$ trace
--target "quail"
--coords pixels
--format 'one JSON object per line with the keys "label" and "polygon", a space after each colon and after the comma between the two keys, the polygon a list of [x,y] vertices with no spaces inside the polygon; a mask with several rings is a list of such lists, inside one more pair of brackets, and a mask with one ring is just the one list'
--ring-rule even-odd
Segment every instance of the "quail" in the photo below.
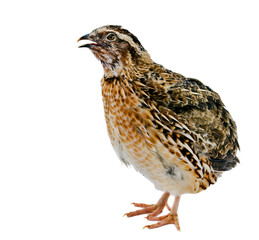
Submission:
{"label": "quail", "polygon": [[[96,29],[78,39],[91,41],[78,47],[88,47],[104,67],[104,75],[101,81],[104,110],[108,133],[113,147],[121,161],[126,165],[131,165],[154,184],[155,188],[163,192],[162,196],[156,204],[132,203],[140,209],[124,214],[129,217],[146,214],[148,220],[157,222],[144,227],[151,229],[160,227],[169,224],[174,224],[177,230],[180,230],[177,210],[181,195],[188,193],[197,193],[208,188],[212,184],[214,184],[222,173],[235,167],[239,160],[236,155],[239,148],[236,125],[230,114],[226,109],[220,97],[217,93],[197,79],[187,78],[182,75],[169,70],[154,62],[137,37],[127,30],[117,25],[108,25]],[[170,195],[176,196],[172,208],[169,207],[167,201]],[[164,208],[168,208],[169,213],[165,215],[160,215]]]}

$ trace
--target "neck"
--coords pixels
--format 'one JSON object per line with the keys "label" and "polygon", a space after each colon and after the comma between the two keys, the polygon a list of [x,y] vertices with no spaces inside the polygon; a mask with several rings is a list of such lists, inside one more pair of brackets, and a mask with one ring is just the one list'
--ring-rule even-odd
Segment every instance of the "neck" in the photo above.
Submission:
{"label": "neck", "polygon": [[143,72],[146,72],[149,68],[150,66],[154,64],[154,63],[147,52],[144,52],[146,53],[134,60],[130,57],[124,58],[126,59],[119,58],[117,62],[113,64],[105,63],[107,62],[102,62],[103,67],[104,71],[104,76],[105,78],[120,77],[125,77],[129,79],[137,78],[142,76]]}

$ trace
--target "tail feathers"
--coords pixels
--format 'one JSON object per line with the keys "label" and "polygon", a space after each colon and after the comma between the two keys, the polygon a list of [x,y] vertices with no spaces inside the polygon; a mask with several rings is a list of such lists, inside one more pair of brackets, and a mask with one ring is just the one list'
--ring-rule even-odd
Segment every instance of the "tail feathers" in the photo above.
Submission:
{"label": "tail feathers", "polygon": [[226,171],[230,170],[235,167],[238,162],[239,164],[239,159],[235,156],[236,157],[228,158],[230,157],[223,159],[216,159],[212,158],[210,159],[212,166],[212,168],[216,171]]}

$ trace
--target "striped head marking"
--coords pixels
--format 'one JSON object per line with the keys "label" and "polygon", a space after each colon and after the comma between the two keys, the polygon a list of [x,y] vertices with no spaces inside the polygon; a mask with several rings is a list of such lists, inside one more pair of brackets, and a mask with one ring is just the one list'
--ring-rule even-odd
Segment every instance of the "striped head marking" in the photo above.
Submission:
{"label": "striped head marking", "polygon": [[129,64],[136,64],[141,58],[145,58],[144,62],[150,59],[149,55],[140,42],[137,37],[125,29],[120,26],[114,25],[108,25],[96,29],[92,31],[92,32],[81,37],[78,41],[83,40],[89,40],[93,42],[79,46],[89,48],[93,53],[101,62],[105,70],[113,71],[114,75],[118,75],[121,69]]}

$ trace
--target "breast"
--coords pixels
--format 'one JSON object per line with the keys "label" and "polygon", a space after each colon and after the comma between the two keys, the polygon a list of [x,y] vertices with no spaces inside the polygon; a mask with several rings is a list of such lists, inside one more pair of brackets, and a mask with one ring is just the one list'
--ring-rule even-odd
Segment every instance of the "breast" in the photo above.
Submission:
{"label": "breast", "polygon": [[188,192],[194,192],[196,187],[194,178],[189,172],[185,170],[185,167],[180,164],[177,156],[171,154],[165,146],[161,143],[157,142],[154,138],[150,137],[153,133],[150,131],[152,123],[152,116],[149,111],[140,107],[140,103],[136,95],[124,89],[120,89],[119,85],[103,83],[103,91],[102,91],[105,115],[108,133],[113,147],[121,161],[127,165],[131,165],[138,171],[152,182],[153,182],[156,188],[162,191],[168,191],[173,194],[182,194]]}
{"label": "breast", "polygon": [[141,123],[138,111],[138,101],[136,96],[115,83],[108,83],[104,81],[102,84],[102,90],[105,118],[108,132],[112,145],[118,156],[126,165],[133,164],[132,159],[137,157],[138,159],[143,153],[143,149],[145,149],[145,142],[139,130],[141,127]]}

